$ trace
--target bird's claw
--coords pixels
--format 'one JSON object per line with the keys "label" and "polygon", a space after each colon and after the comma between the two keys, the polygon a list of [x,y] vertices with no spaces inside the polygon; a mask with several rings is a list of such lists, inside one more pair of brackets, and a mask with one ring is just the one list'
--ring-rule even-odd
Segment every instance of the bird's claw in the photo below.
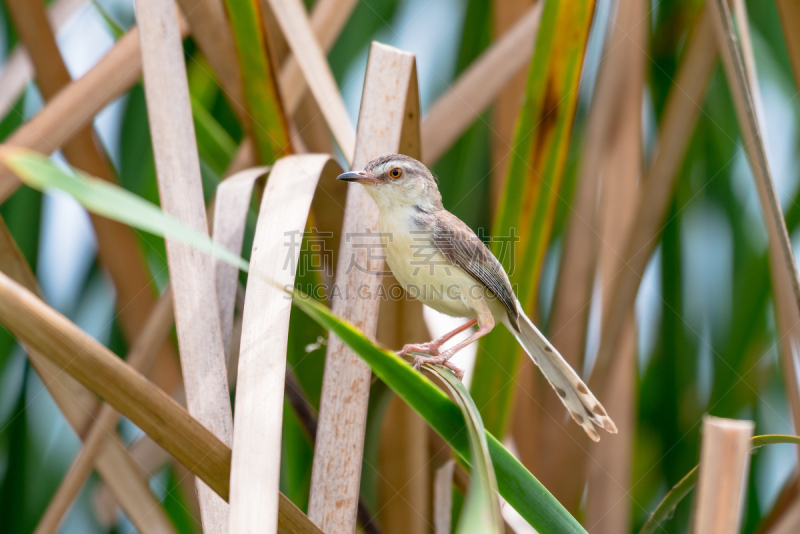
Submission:
{"label": "bird's claw", "polygon": [[413,352],[425,354],[432,356],[439,356],[439,345],[432,343],[422,343],[418,344],[407,344],[399,351],[396,353],[401,357],[412,353]]}
{"label": "bird's claw", "polygon": [[438,365],[443,366],[453,371],[455,375],[459,380],[463,380],[464,372],[449,360],[450,355],[441,355],[433,356],[415,355],[413,363],[413,368],[419,371],[423,364]]}

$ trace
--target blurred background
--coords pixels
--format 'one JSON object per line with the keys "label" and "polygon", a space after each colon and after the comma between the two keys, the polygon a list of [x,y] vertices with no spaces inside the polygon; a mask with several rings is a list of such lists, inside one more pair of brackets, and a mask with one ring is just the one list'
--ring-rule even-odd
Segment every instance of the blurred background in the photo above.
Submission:
{"label": "blurred background", "polygon": [[[767,257],[767,235],[751,169],[742,147],[733,102],[720,64],[716,66],[680,171],[660,240],[651,256],[636,299],[636,361],[631,476],[626,489],[631,532],[639,529],[658,502],[697,462],[702,414],[755,420],[756,434],[795,433],[784,384]],[[369,44],[373,39],[415,53],[423,114],[481,52],[516,19],[500,0],[360,0],[328,57],[354,124],[357,119]],[[97,260],[95,234],[86,211],[68,196],[20,189],[0,210],[36,274],[47,302],[115,352],[125,354],[126,348],[116,320],[114,286]],[[0,329],[0,532],[31,533],[80,445],[14,338]],[[800,169],[798,162],[800,104],[775,0],[751,0],[746,3],[762,101],[768,154],[778,194],[796,251],[800,251]],[[435,165],[445,206],[484,236],[489,236],[498,193],[493,187],[507,171],[502,149],[513,137],[525,74],[512,82],[508,99],[486,111]],[[589,117],[614,7],[612,0],[598,0],[583,66],[576,118],[538,291],[538,321],[547,331],[561,265],[564,236],[571,216]],[[701,0],[654,0],[646,2],[645,86],[641,95],[642,153],[647,162],[655,146],[660,118],[690,31],[701,13]],[[157,203],[158,194],[141,82],[96,117],[95,128],[125,187]],[[204,184],[209,199],[244,134],[191,37],[184,44],[197,128],[215,131],[213,144],[198,136]],[[84,75],[135,22],[132,0],[69,0],[71,12],[57,30],[58,43],[73,79]],[[743,532],[761,532],[780,498],[789,494],[797,472],[797,454],[792,445],[773,445],[753,455]],[[95,474],[64,522],[63,532],[131,532],[136,530],[110,502]],[[185,471],[168,464],[151,477],[151,485],[180,532],[200,532]],[[299,378],[312,405],[318,404],[325,347],[315,341],[321,333],[311,327],[295,340]],[[287,409],[285,439],[307,462],[308,470],[287,468],[281,489],[303,509],[307,504],[311,448]],[[42,97],[32,81],[18,100],[1,102],[0,140],[42,108]],[[599,346],[602,284],[597,280],[588,319],[583,365],[589,371]],[[139,233],[152,275],[162,289],[167,280],[162,241]],[[372,396],[367,450],[375,450],[387,395],[378,383]],[[0,73],[18,41],[4,4],[0,2]],[[688,532],[691,504],[688,498],[659,532]],[[377,509],[377,498],[368,492],[379,484],[377,471],[365,466],[362,487],[366,502]],[[458,356],[471,381],[475,348]],[[132,424],[121,423],[122,436],[131,443],[142,435]],[[446,327],[429,309],[425,314],[433,333]],[[505,442],[520,449],[520,435],[512,430]],[[584,502],[569,509],[581,515]],[[519,3],[518,14],[532,3]]]}

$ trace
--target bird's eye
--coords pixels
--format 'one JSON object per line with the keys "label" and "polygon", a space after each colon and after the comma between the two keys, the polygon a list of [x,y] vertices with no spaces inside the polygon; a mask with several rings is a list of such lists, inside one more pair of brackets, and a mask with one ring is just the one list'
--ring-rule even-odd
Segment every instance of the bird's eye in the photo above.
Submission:
{"label": "bird's eye", "polygon": [[396,167],[389,171],[390,178],[397,179],[401,177],[402,173],[402,169],[398,168],[400,167]]}

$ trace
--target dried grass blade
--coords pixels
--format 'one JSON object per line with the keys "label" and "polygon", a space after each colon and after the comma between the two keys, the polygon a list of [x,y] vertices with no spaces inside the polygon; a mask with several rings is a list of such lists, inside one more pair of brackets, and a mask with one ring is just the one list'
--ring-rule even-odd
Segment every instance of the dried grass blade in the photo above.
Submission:
{"label": "dried grass blade", "polygon": [[[96,115],[111,102],[130,89],[142,75],[142,60],[138,29],[134,28],[124,35],[104,58],[83,77],[72,82],[60,92],[35,116],[19,128],[5,141],[6,145],[26,148],[47,154],[54,152],[82,128],[91,123]],[[9,169],[0,166],[0,203],[6,200],[19,186],[20,182]],[[179,28],[181,37],[188,35],[188,26],[183,25]]]}
{"label": "dried grass blade", "polygon": [[[784,334],[781,339],[781,354],[786,370],[783,374],[795,423],[800,422],[800,385],[797,381],[798,358],[800,354],[800,279],[785,221],[776,193],[766,152],[765,140],[759,122],[759,116],[763,118],[762,103],[754,99],[761,95],[750,85],[757,82],[752,59],[748,61],[741,56],[752,58],[752,49],[742,53],[738,46],[728,5],[725,0],[713,0],[711,7],[714,30],[743,138],[743,144],[748,156],[755,179],[769,239],[770,267],[779,329]],[[747,13],[742,6],[738,11],[740,27],[745,35],[749,36]],[[743,40],[743,45],[751,44],[748,37]]]}
{"label": "dried grass blade", "polygon": [[86,387],[103,398],[153,438],[156,442],[209,483],[223,496],[227,496],[228,489],[227,478],[230,450],[170,397],[151,383],[127,364],[3,273],[0,277],[0,293],[3,297],[0,306],[0,321],[23,343],[42,354],[55,364],[59,372],[67,372]]}
{"label": "dried grass blade", "polygon": [[783,215],[775,191],[754,101],[754,96],[737,41],[729,9],[726,0],[713,0],[711,12],[718,43],[741,127],[745,138],[744,144],[750,158],[765,216],[770,240],[777,242],[779,255],[773,252],[773,260],[779,260],[790,275],[791,289],[800,308],[800,281]]}
{"label": "dried grass blade", "polygon": [[[110,435],[115,435],[120,414],[108,404],[103,404],[84,440],[84,444],[61,483],[37,526],[36,534],[55,533],[61,521],[91,472],[101,448]],[[147,373],[159,348],[167,338],[174,323],[172,290],[168,287],[152,311],[140,335],[134,344],[126,360],[129,365],[141,373]]]}
{"label": "dried grass blade", "polygon": [[[315,37],[323,51],[327,54],[344,27],[357,3],[357,0],[318,0],[314,5],[310,19],[310,23]],[[280,85],[282,92],[285,96],[286,108],[291,115],[297,110],[307,89],[306,79],[295,56],[289,56],[282,67],[280,78]]]}
{"label": "dried grass blade", "polygon": [[[13,105],[20,97],[28,84],[34,76],[34,68],[28,51],[24,45],[18,43],[8,55],[0,72],[0,118],[5,118]],[[75,11],[88,0],[58,0],[48,7],[48,19],[55,34]]]}
{"label": "dried grass blade", "polygon": [[[371,369],[335,335],[329,340],[325,366],[317,442],[314,459],[308,516],[326,532],[352,532],[355,527]],[[361,168],[371,159],[386,153],[417,151],[419,146],[419,106],[414,56],[387,46],[373,43],[368,61],[353,163],[354,168]],[[341,288],[367,287],[374,291],[379,285],[383,262],[369,257],[368,249],[345,239],[339,251],[335,283]],[[362,188],[350,186],[348,190],[342,234],[363,242],[364,231],[377,232],[377,207]],[[333,311],[372,336],[376,332],[379,299],[354,300],[333,299]],[[354,261],[364,269],[348,268]]]}
{"label": "dried grass blade", "polygon": [[717,57],[717,48],[713,33],[710,10],[708,5],[703,11],[692,33],[674,83],[667,100],[658,137],[658,146],[654,156],[647,166],[641,189],[635,220],[623,254],[627,268],[618,274],[611,287],[612,301],[603,317],[604,321],[598,353],[588,386],[602,399],[608,382],[613,360],[623,331],[627,315],[634,302],[639,285],[648,261],[655,246],[672,194],[679,170],[703,101]]}
{"label": "dried grass blade", "polygon": [[[781,356],[784,369],[783,377],[793,419],[796,427],[800,426],[800,384],[798,384],[797,373],[800,355],[800,303],[794,303],[790,297],[790,273],[778,266],[777,252],[771,251],[773,261],[769,264],[776,288],[774,289],[777,319],[780,331],[785,334],[780,336]],[[736,15],[741,43],[742,62],[749,85],[757,125],[766,126],[765,115],[756,70],[746,6],[742,0],[733,0],[734,13]],[[762,146],[767,146],[766,127],[761,132]],[[787,46],[792,44],[787,41]]]}
{"label": "dried grass blade", "polygon": [[[168,532],[171,527],[166,515],[150,492],[145,482],[138,474],[119,437],[115,436],[106,440],[97,457],[96,466],[100,474],[132,522],[143,532]],[[26,346],[31,363],[76,434],[85,438],[87,428],[92,424],[92,415],[96,413],[98,405],[93,394],[68,375],[64,373],[41,353]],[[0,269],[31,292],[37,292],[36,279],[9,232],[4,222],[0,218]]]}
{"label": "dried grass blade", "polygon": [[[182,46],[175,9],[172,4],[153,0],[138,0],[135,6],[140,33],[145,91],[161,202],[164,211],[202,235],[207,236],[207,223]],[[232,413],[228,391],[226,366],[211,258],[183,244],[168,239],[166,245],[175,304],[175,314],[188,411],[228,446],[232,442]],[[203,528],[208,532],[226,532],[228,527],[228,505],[203,482],[197,481]]]}
{"label": "dried grass blade", "polygon": [[269,177],[260,208],[251,261],[251,269],[267,277],[251,276],[248,280],[243,320],[236,395],[236,415],[234,427],[234,444],[231,469],[230,532],[269,532],[276,528],[278,510],[276,497],[279,487],[282,416],[284,405],[284,386],[291,306],[291,300],[281,288],[293,287],[300,250],[298,246],[286,252],[285,236],[303,232],[319,179],[334,179],[342,170],[326,155],[284,157],[277,161]]}
{"label": "dried grass blade", "polygon": [[429,166],[436,162],[467,128],[492,102],[503,87],[528,64],[532,55],[541,19],[543,2],[539,1],[536,5],[527,10],[524,16],[468,68],[445,94],[436,101],[424,118],[422,125],[422,141],[424,162]]}
{"label": "dried grass blade", "polygon": [[[270,171],[269,167],[255,167],[237,173],[223,181],[217,188],[214,207],[212,238],[214,242],[238,255],[241,253],[248,211],[255,182]],[[216,258],[213,259],[217,300],[226,359],[228,362],[234,313],[235,298],[238,281],[238,268]]]}
{"label": "dried grass blade", "polygon": [[[281,28],[290,48],[304,75],[309,88],[315,99],[339,148],[348,162],[352,161],[354,150],[355,136],[353,127],[324,52],[314,34],[304,7],[300,0],[261,0],[262,11],[271,10]],[[288,102],[289,97],[287,94],[287,109],[295,109],[301,94],[298,90],[293,96],[298,100],[294,105]]]}
{"label": "dried grass blade", "polygon": [[701,455],[698,478],[698,489],[695,505],[693,531],[714,534],[722,534],[739,531],[750,459],[750,443],[754,427],[754,422],[723,419],[706,416],[703,423]]}

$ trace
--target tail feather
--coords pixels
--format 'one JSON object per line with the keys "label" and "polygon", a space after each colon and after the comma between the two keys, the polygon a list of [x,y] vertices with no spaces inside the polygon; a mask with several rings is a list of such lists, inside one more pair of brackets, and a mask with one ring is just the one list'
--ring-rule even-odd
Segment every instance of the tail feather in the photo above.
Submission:
{"label": "tail feather", "polygon": [[506,325],[544,375],[566,407],[572,417],[585,431],[593,441],[599,441],[599,436],[595,430],[595,426],[602,428],[611,433],[617,433],[617,428],[603,407],[572,368],[555,349],[523,312],[519,315],[519,332],[509,324]]}

